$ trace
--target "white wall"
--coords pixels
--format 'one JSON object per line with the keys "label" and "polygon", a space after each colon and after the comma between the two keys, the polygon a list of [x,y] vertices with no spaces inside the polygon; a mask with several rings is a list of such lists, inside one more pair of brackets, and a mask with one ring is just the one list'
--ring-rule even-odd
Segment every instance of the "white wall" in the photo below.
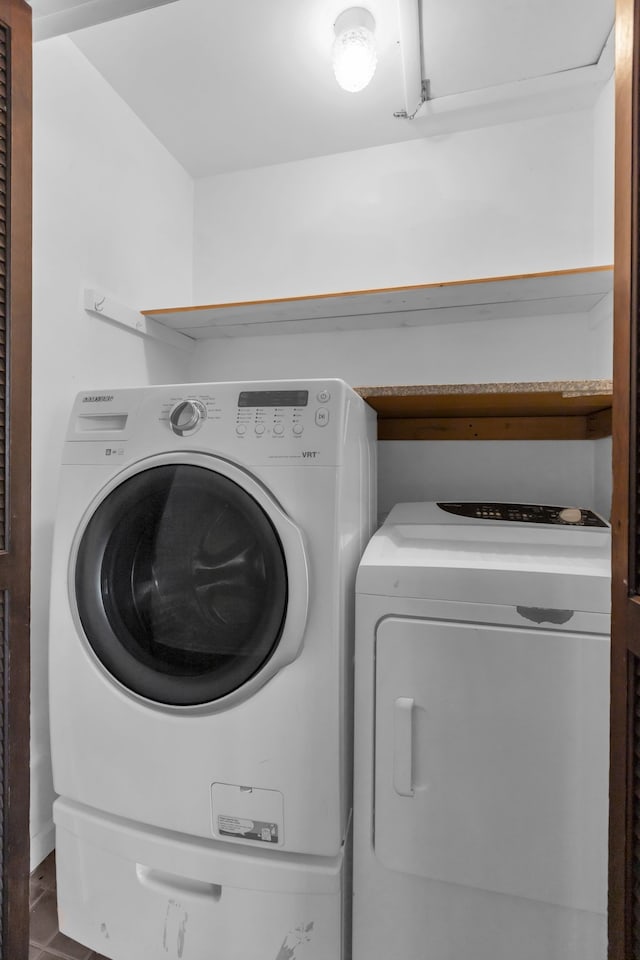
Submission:
{"label": "white wall", "polygon": [[[197,302],[251,299],[561,269],[612,260],[603,235],[595,258],[594,232],[610,213],[608,148],[599,142],[596,170],[596,113],[588,110],[201,180],[196,182],[194,290]],[[188,371],[192,380],[340,376],[354,385],[572,379],[610,376],[610,356],[606,353],[611,307],[605,303],[592,314],[505,320],[484,320],[420,328],[221,339],[203,342]],[[494,497],[589,505],[606,501],[606,490],[596,497],[595,443],[380,443],[380,512],[402,499]],[[603,136],[610,119],[610,90],[599,101],[597,121]]]}
{"label": "white wall", "polygon": [[189,368],[190,379],[244,379],[339,376],[354,385],[523,381],[591,378],[595,363],[590,338],[592,321],[589,314],[568,314],[557,316],[457,322],[420,327],[228,338],[200,341]]}
{"label": "white wall", "polygon": [[594,159],[594,254],[594,263],[613,263],[613,240],[614,220],[613,216],[614,198],[615,120],[615,77],[613,74],[597,100],[594,111],[593,135],[594,139],[593,155]]}
{"label": "white wall", "polygon": [[581,441],[563,442],[489,441],[473,442],[414,442],[379,442],[379,516],[383,517],[395,503],[425,500],[461,500],[470,499],[543,503],[593,507],[595,498],[593,456],[593,443]]}
{"label": "white wall", "polygon": [[459,133],[202,179],[196,182],[195,298],[198,303],[243,299],[255,299],[560,269],[592,263],[593,211],[593,112],[588,110]]}
{"label": "white wall", "polygon": [[183,380],[185,376],[185,355],[175,349],[143,339],[100,320],[88,318],[81,306],[82,287],[95,286],[134,308],[190,301],[192,293],[193,184],[190,178],[112,90],[67,37],[36,44],[34,51],[34,258],[32,676],[32,867],[53,847],[51,805],[53,797],[50,773],[47,684],[47,623],[51,541],[61,443],[72,398],[79,389]]}
{"label": "white wall", "polygon": [[[613,75],[597,101],[594,113],[594,262],[603,263],[613,263],[614,205],[614,179],[615,79]],[[592,343],[594,370],[594,376],[611,377],[613,342],[613,304],[611,296],[601,310],[592,311]],[[594,459],[595,467],[594,484],[596,509],[606,516],[610,516],[612,488],[612,446],[610,437],[594,443]]]}

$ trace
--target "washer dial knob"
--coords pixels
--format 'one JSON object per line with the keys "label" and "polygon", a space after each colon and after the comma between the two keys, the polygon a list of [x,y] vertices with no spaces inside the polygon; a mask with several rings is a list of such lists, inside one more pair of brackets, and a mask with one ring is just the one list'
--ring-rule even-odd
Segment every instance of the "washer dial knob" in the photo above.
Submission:
{"label": "washer dial knob", "polygon": [[197,400],[184,400],[176,404],[171,411],[169,417],[170,426],[173,432],[179,436],[184,436],[194,432],[208,416],[204,404]]}

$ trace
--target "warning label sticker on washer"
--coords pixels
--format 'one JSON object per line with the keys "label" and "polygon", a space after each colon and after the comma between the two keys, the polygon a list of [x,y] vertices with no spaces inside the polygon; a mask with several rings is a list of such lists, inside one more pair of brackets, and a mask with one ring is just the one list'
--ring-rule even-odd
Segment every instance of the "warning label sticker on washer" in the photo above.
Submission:
{"label": "warning label sticker on washer", "polygon": [[230,836],[235,836],[267,843],[278,843],[278,823],[258,821],[230,816],[219,815],[217,819],[218,831],[221,835]]}

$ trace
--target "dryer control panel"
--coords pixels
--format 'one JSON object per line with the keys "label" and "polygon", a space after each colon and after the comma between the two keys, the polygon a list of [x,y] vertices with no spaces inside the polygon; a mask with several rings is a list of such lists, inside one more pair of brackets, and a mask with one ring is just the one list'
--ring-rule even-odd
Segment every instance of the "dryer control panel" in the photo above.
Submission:
{"label": "dryer control panel", "polygon": [[606,522],[591,510],[572,507],[496,502],[438,502],[437,506],[446,512],[454,515],[468,518],[543,524],[572,526],[607,527]]}

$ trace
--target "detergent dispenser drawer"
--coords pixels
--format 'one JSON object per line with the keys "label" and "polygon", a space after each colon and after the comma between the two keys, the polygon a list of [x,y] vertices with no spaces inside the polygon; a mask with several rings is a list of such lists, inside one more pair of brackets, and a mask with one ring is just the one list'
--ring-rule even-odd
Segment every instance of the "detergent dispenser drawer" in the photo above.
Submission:
{"label": "detergent dispenser drawer", "polygon": [[382,619],[376,633],[375,779],[375,853],[380,862],[394,871],[602,913],[606,905],[609,672],[609,641],[606,636],[394,617]]}

